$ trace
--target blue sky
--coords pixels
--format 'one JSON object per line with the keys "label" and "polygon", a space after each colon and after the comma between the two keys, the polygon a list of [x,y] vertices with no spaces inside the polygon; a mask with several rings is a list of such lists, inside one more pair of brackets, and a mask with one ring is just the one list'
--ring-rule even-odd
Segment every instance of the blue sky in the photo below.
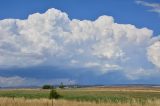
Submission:
{"label": "blue sky", "polygon": [[[19,0],[0,0],[0,79],[0,85],[5,86],[34,85],[42,85],[46,83],[57,84],[61,82],[68,84],[114,84],[133,83],[140,84],[138,83],[160,84],[160,79],[158,76],[160,73],[160,42],[159,44],[160,36],[160,0],[86,0]],[[14,81],[18,81],[18,83],[14,83]]]}

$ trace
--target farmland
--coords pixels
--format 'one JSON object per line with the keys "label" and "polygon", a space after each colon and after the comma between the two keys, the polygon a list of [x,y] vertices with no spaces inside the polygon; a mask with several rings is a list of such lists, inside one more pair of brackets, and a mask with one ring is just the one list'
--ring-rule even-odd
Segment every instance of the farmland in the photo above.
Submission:
{"label": "farmland", "polygon": [[[70,102],[75,102],[79,103],[84,102],[81,104],[86,103],[105,104],[131,104],[144,105],[150,104],[151,105],[157,103],[159,103],[160,99],[160,89],[158,88],[146,88],[140,87],[136,88],[132,87],[109,87],[105,88],[86,88],[68,89],[57,89],[57,91],[61,96],[60,100],[57,101]],[[31,100],[36,101],[40,99],[45,99],[45,101],[48,100],[49,90],[35,89],[10,89],[6,90],[0,90],[0,94],[1,100],[4,98],[9,97],[11,100],[19,98],[18,100],[23,100],[23,99],[27,100]]]}

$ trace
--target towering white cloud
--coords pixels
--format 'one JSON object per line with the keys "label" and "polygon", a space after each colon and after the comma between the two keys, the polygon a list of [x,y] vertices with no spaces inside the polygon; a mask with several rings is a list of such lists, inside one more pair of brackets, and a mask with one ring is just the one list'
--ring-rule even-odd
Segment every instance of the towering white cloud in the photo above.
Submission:
{"label": "towering white cloud", "polygon": [[160,68],[160,41],[158,41],[154,43],[148,48],[148,57],[150,61],[158,67]]}
{"label": "towering white cloud", "polygon": [[[50,65],[60,67],[71,67],[88,68],[92,68],[96,69],[98,73],[105,73],[111,71],[122,70],[127,76],[130,71],[137,70],[141,71],[153,67],[148,67],[152,64],[148,60],[147,49],[150,45],[152,35],[153,31],[146,28],[137,28],[133,25],[127,24],[121,24],[115,23],[113,17],[109,16],[100,16],[97,20],[93,21],[87,20],[69,19],[66,13],[60,11],[55,9],[49,9],[46,13],[42,14],[36,13],[29,16],[27,20],[10,19],[0,20],[0,62],[1,68],[20,67],[24,67],[36,65]],[[150,53],[150,49],[148,49],[149,55],[149,59],[153,64],[157,65],[159,61],[152,58],[158,58],[156,54]],[[154,52],[158,53],[160,51],[156,47]],[[153,48],[154,45],[150,47]]]}

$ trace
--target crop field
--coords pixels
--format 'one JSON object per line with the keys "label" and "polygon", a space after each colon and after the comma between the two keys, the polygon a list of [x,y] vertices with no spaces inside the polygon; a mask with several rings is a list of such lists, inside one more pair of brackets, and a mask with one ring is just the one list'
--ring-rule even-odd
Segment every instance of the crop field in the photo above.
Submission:
{"label": "crop field", "polygon": [[[160,106],[160,89],[158,88],[136,88],[130,87],[132,88],[125,87],[127,88],[121,87],[122,88],[113,87],[110,87],[106,88],[88,88],[68,89],[57,89],[57,91],[61,96],[62,97],[58,100],[54,100],[54,106],[59,106],[60,104],[58,103],[63,103],[68,104],[72,102],[76,104],[73,106],[77,106],[76,105],[77,102],[78,106],[88,106],[89,104],[92,106],[96,105],[97,106],[123,106]],[[18,105],[12,105],[15,106],[21,106],[17,104],[19,103],[23,103],[21,102],[24,101],[28,104],[30,104],[28,102],[40,103],[41,103],[41,105],[39,104],[33,106],[47,106],[47,105],[43,105],[48,103],[48,105],[49,106],[52,106],[50,105],[51,101],[47,98],[49,98],[49,90],[35,89],[9,89],[7,90],[0,90],[0,106],[13,106],[11,105],[5,105],[6,102],[5,101],[9,102],[13,102],[13,101]],[[32,106],[31,103],[30,105],[26,105],[27,106]],[[23,106],[25,106],[25,105],[24,103]],[[10,103],[10,104],[14,104],[12,103]],[[41,102],[36,102],[39,101]]]}

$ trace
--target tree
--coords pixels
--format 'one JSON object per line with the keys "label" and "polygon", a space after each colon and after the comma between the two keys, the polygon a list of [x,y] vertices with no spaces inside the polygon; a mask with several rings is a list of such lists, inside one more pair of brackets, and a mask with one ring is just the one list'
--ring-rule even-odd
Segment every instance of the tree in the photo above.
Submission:
{"label": "tree", "polygon": [[56,99],[60,98],[60,96],[55,89],[52,89],[50,92],[49,98],[52,99]]}
{"label": "tree", "polygon": [[62,82],[61,83],[59,87],[59,88],[64,89],[65,86],[64,86]]}
{"label": "tree", "polygon": [[55,88],[51,85],[43,85],[42,89],[52,89]]}

